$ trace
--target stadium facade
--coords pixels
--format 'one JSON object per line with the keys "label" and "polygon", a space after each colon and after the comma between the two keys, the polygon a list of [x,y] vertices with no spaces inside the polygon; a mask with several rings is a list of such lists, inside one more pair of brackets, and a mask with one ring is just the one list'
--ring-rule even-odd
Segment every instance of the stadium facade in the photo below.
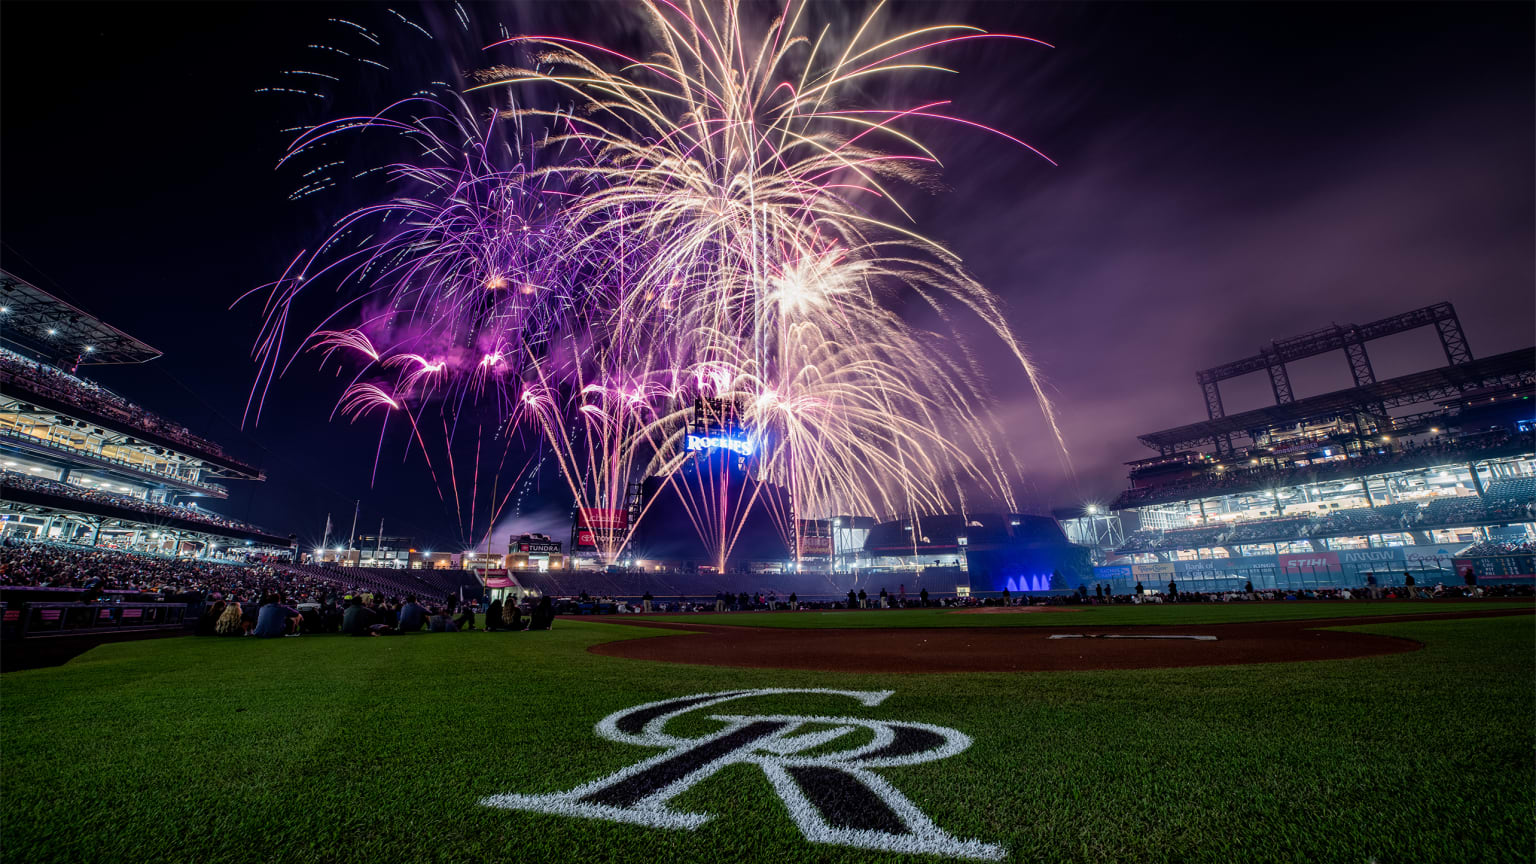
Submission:
{"label": "stadium facade", "polygon": [[[1469,569],[1482,582],[1529,581],[1536,570],[1531,550],[1536,537],[1536,400],[1536,348],[1475,359],[1451,303],[1440,303],[1363,325],[1337,325],[1265,346],[1257,355],[1197,373],[1209,416],[1203,421],[1139,436],[1157,455],[1128,464],[1130,486],[1110,506],[1060,514],[1068,536],[1095,549],[1094,581],[1124,592],[1137,583],[1159,592],[1175,581],[1181,590],[1232,590],[1359,587],[1374,575],[1379,585],[1401,585],[1407,573],[1421,586],[1462,581]],[[1418,328],[1432,328],[1439,338],[1447,364],[1425,371],[1377,381],[1366,349],[1371,340]],[[1355,387],[1298,399],[1290,385],[1286,363],[1332,352],[1344,352]],[[1257,371],[1268,375],[1276,404],[1229,416],[1223,408],[1220,382]]]}
{"label": "stadium facade", "polygon": [[[751,583],[770,578],[804,596],[841,593],[883,581],[893,591],[902,586],[945,593],[1067,591],[1092,578],[1089,549],[1069,543],[1060,526],[1048,517],[1011,513],[931,514],[878,523],[875,517],[849,514],[825,518],[799,518],[789,503],[791,495],[757,477],[754,451],[761,442],[738,422],[735,407],[725,400],[698,399],[694,407],[695,423],[687,439],[692,454],[670,478],[652,477],[639,484],[626,510],[576,510],[571,539],[578,570],[601,568],[594,552],[602,532],[621,533],[634,525],[632,538],[612,573],[752,574]],[[701,523],[723,497],[734,536],[723,569],[698,535]]]}
{"label": "stadium facade", "polygon": [[78,373],[81,366],[145,363],[161,355],[156,349],[23,280],[0,271],[0,469],[0,534],[11,537],[109,546],[149,552],[210,557],[237,549],[241,557],[253,550],[291,554],[294,539],[224,515],[213,504],[230,496],[225,481],[261,481],[264,472],[182,425],[156,415]]}

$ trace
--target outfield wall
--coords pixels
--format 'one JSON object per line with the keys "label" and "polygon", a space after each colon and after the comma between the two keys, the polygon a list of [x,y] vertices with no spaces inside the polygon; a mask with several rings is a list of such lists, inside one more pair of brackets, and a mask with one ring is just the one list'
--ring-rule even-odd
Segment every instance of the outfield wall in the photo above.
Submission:
{"label": "outfield wall", "polygon": [[1536,555],[1523,554],[1459,558],[1451,545],[1423,545],[1370,549],[1208,559],[1149,564],[1094,567],[1094,581],[1128,591],[1139,580],[1147,590],[1165,591],[1168,581],[1175,581],[1183,591],[1236,591],[1251,581],[1257,590],[1337,588],[1364,587],[1368,575],[1374,574],[1381,586],[1402,585],[1404,572],[1412,573],[1418,586],[1429,587],[1438,582],[1461,585],[1465,568],[1471,567],[1482,584],[1526,584],[1536,581]]}

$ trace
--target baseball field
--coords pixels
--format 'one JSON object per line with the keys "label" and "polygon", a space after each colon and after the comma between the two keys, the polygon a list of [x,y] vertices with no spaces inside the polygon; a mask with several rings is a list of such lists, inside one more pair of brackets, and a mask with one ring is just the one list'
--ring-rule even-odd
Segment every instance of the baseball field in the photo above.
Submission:
{"label": "baseball field", "polygon": [[1530,602],[1390,602],[1113,607],[1035,614],[959,614],[938,610],[773,613],[558,620],[552,632],[425,634],[389,638],[167,639],[100,645],[62,665],[0,675],[0,856],[7,862],[421,862],[657,861],[844,862],[972,860],[1035,862],[1450,862],[1530,860],[1536,844],[1536,622]]}

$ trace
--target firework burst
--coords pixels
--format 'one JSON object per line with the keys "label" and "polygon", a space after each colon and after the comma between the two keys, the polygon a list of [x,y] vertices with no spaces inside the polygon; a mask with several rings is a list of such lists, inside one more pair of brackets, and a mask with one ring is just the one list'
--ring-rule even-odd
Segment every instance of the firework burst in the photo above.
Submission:
{"label": "firework burst", "polygon": [[[441,413],[451,465],[454,430],[467,422],[510,443],[516,430],[533,431],[553,455],[581,511],[631,511],[637,481],[655,477],[675,486],[718,566],[724,567],[746,512],[763,500],[790,539],[799,521],[849,513],[892,515],[964,507],[968,487],[1015,507],[1011,481],[1020,471],[990,413],[982,372],[956,337],[916,327],[902,310],[915,301],[946,321],[974,315],[1006,346],[1033,387],[1052,434],[1063,443],[1038,375],[992,295],[946,249],[916,231],[901,200],[905,190],[931,184],[939,161],[919,136],[925,125],[957,125],[1023,141],[950,114],[944,100],[902,105],[869,104],[862,95],[871,81],[943,70],[929,59],[948,46],[978,40],[1040,41],[949,24],[882,37],[878,7],[845,39],[815,28],[813,4],[788,2],[773,21],[758,22],[738,2],[676,4],[662,0],[644,5],[657,50],[643,59],[561,36],[509,36],[486,46],[488,58],[510,55],[511,62],[484,64],[457,94],[407,99],[373,115],[341,118],[303,130],[286,159],[298,159],[345,133],[389,133],[416,144],[413,157],[375,167],[406,193],[355,211],[273,287],[257,356],[267,377],[284,367],[282,333],[301,286],[326,279],[354,287],[305,343],[356,363],[341,405],[354,417],[389,400],[419,428],[425,410]],[[752,435],[755,452],[746,480],[727,484],[706,455],[686,448],[687,431],[712,422],[700,413],[705,395]],[[635,527],[633,517],[596,544],[607,561],[619,556]]]}

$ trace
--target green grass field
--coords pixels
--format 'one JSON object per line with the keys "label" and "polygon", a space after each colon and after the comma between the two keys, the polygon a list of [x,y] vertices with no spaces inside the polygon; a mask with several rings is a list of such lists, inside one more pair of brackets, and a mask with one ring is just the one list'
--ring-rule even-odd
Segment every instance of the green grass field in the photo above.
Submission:
{"label": "green grass field", "polygon": [[[812,693],[752,698],[732,705],[736,713],[853,714],[955,727],[974,741],[965,753],[878,772],[953,836],[1003,845],[1010,861],[1411,862],[1529,861],[1536,840],[1536,619],[1528,616],[1371,624],[1356,629],[1422,640],[1423,651],[1339,662],[1080,673],[865,675],[669,665],[596,656],[583,649],[602,640],[641,638],[671,631],[562,619],[553,633],[426,635],[393,639],[193,639],[104,644],[63,666],[0,676],[0,858],[7,862],[873,862],[939,859],[807,843],[758,767],[733,765],[674,800],[674,809],[713,815],[695,831],[657,828],[481,807],[480,798],[505,793],[557,793],[596,779],[657,752],[598,739],[592,725],[611,712],[663,698],[748,687],[812,687],[896,691],[874,709]],[[1057,624],[1067,616],[933,616],[925,612],[844,613],[882,626]],[[1292,615],[1306,606],[1208,607],[1238,617]],[[1184,616],[1207,609],[1131,609],[1146,622],[1194,623]],[[678,721],[677,728],[703,734],[709,720]]]}

